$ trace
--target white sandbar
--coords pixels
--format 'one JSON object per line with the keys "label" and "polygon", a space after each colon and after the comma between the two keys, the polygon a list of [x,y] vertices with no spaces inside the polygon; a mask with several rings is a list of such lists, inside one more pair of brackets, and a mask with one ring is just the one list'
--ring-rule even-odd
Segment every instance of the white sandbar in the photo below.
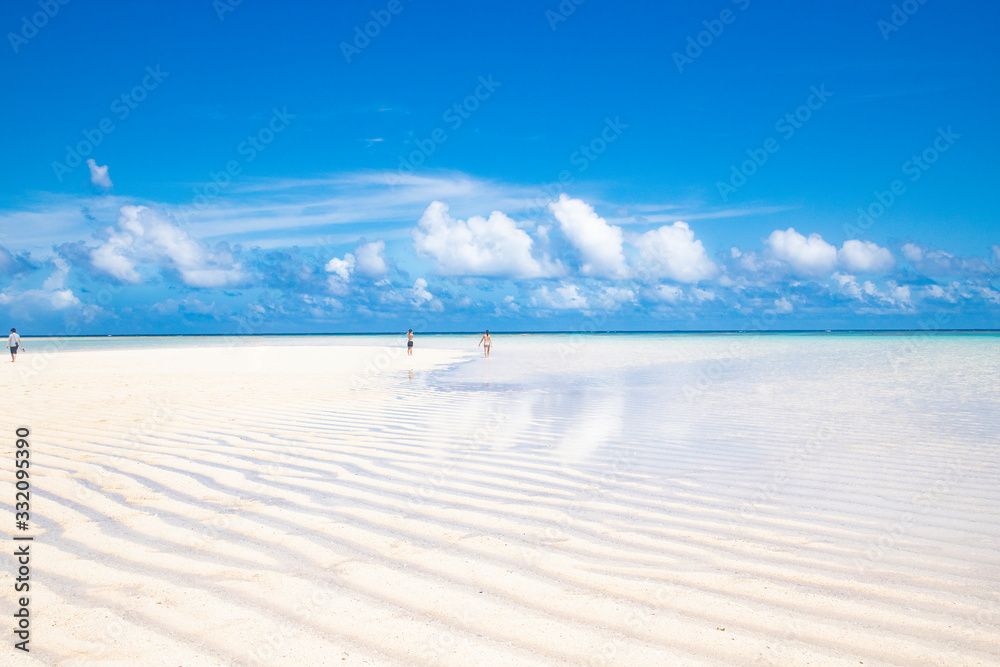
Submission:
{"label": "white sandbar", "polygon": [[[498,338],[488,363],[468,341],[419,345],[412,359],[400,347],[311,345],[62,352],[32,359],[30,343],[18,363],[0,362],[3,452],[0,500],[12,502],[14,429],[26,425],[32,431],[32,653],[23,663],[99,665],[342,664],[397,665],[1000,664],[1000,345],[997,338],[669,337],[582,337]],[[13,548],[5,548],[0,587],[5,618],[13,612]],[[0,648],[0,664],[14,653],[9,635]]]}

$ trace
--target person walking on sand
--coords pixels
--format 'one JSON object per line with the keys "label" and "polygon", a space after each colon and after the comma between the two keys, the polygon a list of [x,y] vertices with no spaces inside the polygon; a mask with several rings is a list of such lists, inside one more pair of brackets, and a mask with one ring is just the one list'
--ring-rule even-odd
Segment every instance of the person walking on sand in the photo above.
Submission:
{"label": "person walking on sand", "polygon": [[407,352],[408,356],[412,356],[413,352],[413,341],[414,337],[413,330],[409,329],[407,336]]}
{"label": "person walking on sand", "polygon": [[491,340],[489,330],[486,330],[477,347],[481,344],[483,345],[485,358],[489,358],[490,354]]}
{"label": "person walking on sand", "polygon": [[12,363],[16,361],[16,356],[19,350],[22,346],[20,338],[16,331],[16,328],[12,328],[9,336],[7,345],[10,351],[12,358]]}

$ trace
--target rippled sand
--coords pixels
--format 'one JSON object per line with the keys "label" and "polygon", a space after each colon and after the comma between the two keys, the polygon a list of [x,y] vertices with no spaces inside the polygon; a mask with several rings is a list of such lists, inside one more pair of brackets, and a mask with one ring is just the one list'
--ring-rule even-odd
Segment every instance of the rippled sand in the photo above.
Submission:
{"label": "rippled sand", "polygon": [[[1000,344],[997,337],[497,337],[492,360],[484,361],[470,342],[421,339],[412,359],[400,348],[331,345],[59,352],[0,363],[1,433],[7,433],[0,499],[11,503],[14,428],[27,425],[32,431],[32,659],[49,664],[366,664],[377,665],[1000,664]],[[12,614],[12,549],[4,550],[3,614]],[[14,653],[9,636],[0,649],[0,663]]]}

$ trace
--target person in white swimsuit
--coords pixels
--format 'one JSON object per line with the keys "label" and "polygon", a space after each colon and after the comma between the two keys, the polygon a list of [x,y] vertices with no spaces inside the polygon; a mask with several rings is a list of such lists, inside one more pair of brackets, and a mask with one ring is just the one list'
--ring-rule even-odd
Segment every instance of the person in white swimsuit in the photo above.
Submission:
{"label": "person in white swimsuit", "polygon": [[485,334],[484,334],[479,343],[479,344],[483,345],[485,358],[489,358],[490,354],[491,340],[489,330],[486,330]]}

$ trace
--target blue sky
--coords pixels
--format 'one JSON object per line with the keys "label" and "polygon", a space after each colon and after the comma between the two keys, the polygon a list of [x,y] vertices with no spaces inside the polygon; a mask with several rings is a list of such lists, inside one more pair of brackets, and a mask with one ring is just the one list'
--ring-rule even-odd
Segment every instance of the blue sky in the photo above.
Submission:
{"label": "blue sky", "polygon": [[825,4],[740,0],[682,3],[532,2],[482,3],[390,1],[294,4],[223,0],[94,8],[84,2],[6,2],[0,12],[4,135],[0,187],[0,315],[27,334],[296,332],[604,329],[995,328],[1000,314],[1000,242],[996,182],[1000,10],[988,2],[848,2]]}

